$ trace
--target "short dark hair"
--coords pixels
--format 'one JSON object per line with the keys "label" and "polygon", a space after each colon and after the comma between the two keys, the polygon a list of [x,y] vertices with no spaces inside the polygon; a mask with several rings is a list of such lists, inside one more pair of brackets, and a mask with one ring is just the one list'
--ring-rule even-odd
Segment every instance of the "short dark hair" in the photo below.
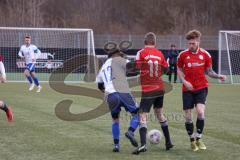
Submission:
{"label": "short dark hair", "polygon": [[155,45],[156,43],[156,35],[152,32],[150,32],[146,34],[144,40],[144,44],[147,45]]}
{"label": "short dark hair", "polygon": [[186,35],[186,39],[189,40],[199,38],[201,37],[201,32],[197,30],[193,30],[189,31]]}
{"label": "short dark hair", "polygon": [[27,38],[31,39],[31,36],[29,35],[25,35],[25,38]]}

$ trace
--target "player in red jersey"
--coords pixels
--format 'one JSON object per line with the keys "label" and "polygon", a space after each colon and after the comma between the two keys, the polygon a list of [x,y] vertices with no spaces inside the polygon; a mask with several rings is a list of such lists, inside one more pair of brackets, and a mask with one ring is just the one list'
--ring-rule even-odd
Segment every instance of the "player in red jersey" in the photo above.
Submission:
{"label": "player in red jersey", "polygon": [[164,69],[168,69],[168,64],[166,61],[162,52],[156,49],[156,37],[154,33],[150,32],[145,35],[145,48],[141,50],[137,53],[136,60],[136,68],[140,70],[140,75],[142,92],[142,96],[140,104],[139,112],[140,120],[140,125],[139,130],[141,142],[141,146],[134,151],[133,154],[138,154],[147,150],[146,145],[147,121],[147,117],[153,104],[155,113],[163,131],[165,137],[166,143],[166,151],[173,147],[170,137],[167,120],[164,115],[163,112],[164,87],[163,81],[161,77],[163,73]]}
{"label": "player in red jersey", "polygon": [[[200,149],[206,150],[206,147],[201,139],[203,131],[204,126],[205,112],[205,104],[208,92],[208,82],[205,75],[206,72],[209,77],[219,79],[223,81],[226,79],[226,75],[220,75],[214,72],[212,68],[212,59],[210,54],[205,50],[199,47],[201,34],[198,30],[193,30],[186,33],[186,38],[188,42],[188,50],[183,51],[179,54],[177,62],[178,70],[178,75],[183,83],[182,92],[183,105],[183,109],[185,113],[185,118],[186,120],[185,125],[187,132],[190,137],[192,151],[196,151]],[[194,127],[192,117],[192,109],[196,107],[197,117],[196,126],[198,132],[194,134]]]}

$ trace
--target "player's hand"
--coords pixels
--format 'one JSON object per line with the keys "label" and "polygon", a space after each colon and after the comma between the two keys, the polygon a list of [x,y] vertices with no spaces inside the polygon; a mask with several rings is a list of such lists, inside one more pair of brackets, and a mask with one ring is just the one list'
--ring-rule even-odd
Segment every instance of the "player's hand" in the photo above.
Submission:
{"label": "player's hand", "polygon": [[219,79],[222,81],[224,81],[228,78],[224,75],[219,75]]}
{"label": "player's hand", "polygon": [[183,83],[184,85],[187,89],[188,90],[190,91],[194,89],[191,83],[185,80]]}
{"label": "player's hand", "polygon": [[35,61],[36,63],[36,59],[32,59],[33,64]]}
{"label": "player's hand", "polygon": [[5,78],[1,76],[0,79],[1,84],[2,83],[6,83],[6,78]]}

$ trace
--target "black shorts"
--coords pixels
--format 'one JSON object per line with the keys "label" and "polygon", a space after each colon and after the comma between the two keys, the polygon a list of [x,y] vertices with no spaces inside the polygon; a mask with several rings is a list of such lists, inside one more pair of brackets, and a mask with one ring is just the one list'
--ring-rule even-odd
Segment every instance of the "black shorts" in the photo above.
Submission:
{"label": "black shorts", "polygon": [[205,88],[201,89],[197,91],[191,92],[192,91],[187,91],[182,93],[183,105],[183,110],[192,109],[193,109],[195,105],[196,107],[196,104],[200,103],[201,104],[205,104],[206,102],[206,100],[208,92],[208,88]]}
{"label": "black shorts", "polygon": [[154,108],[161,108],[163,107],[164,93],[160,92],[156,93],[158,94],[153,94],[156,96],[145,96],[143,95],[141,99],[139,110],[140,114],[142,112],[149,113],[151,109],[152,105],[153,105]]}

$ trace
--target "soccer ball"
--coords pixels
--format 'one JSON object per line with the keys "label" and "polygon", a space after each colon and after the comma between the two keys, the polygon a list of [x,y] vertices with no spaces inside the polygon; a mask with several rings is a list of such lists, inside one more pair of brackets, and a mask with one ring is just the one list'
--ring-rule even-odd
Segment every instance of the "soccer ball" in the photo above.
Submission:
{"label": "soccer ball", "polygon": [[147,137],[148,141],[152,144],[156,144],[160,143],[162,136],[161,132],[160,131],[156,129],[154,129],[150,130],[147,134]]}

